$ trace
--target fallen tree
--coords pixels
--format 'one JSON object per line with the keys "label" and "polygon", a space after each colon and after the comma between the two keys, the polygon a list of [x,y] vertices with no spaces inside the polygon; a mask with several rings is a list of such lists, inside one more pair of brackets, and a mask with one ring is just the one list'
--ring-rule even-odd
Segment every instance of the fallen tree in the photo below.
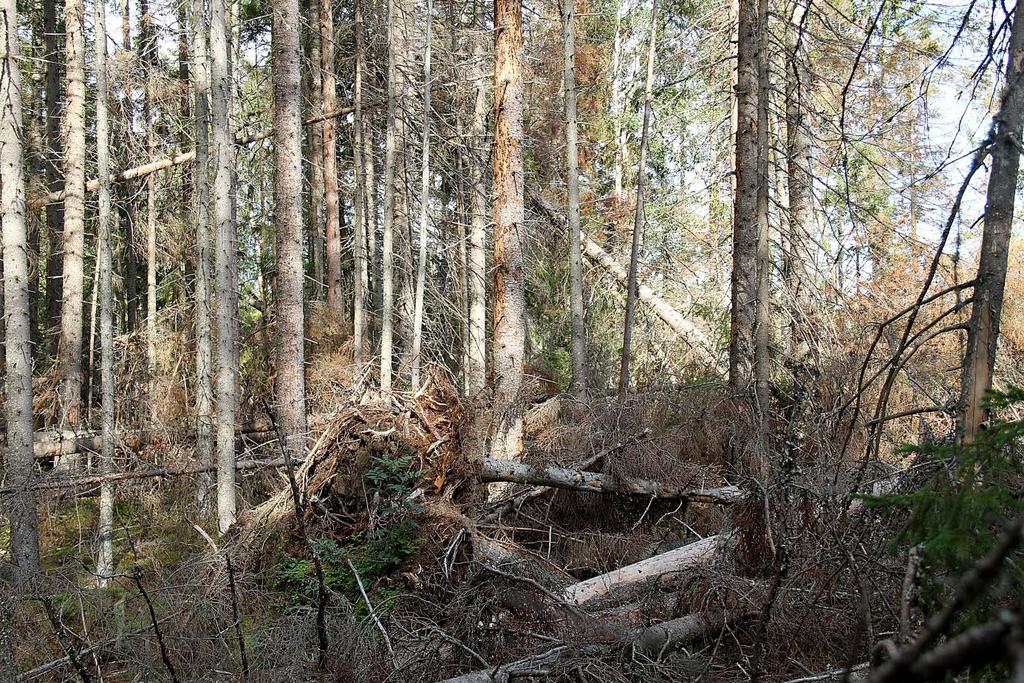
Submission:
{"label": "fallen tree", "polygon": [[482,463],[480,478],[482,482],[509,482],[530,485],[551,487],[593,493],[648,496],[654,498],[685,500],[695,502],[729,505],[743,500],[747,496],[740,487],[730,486],[714,488],[680,487],[649,480],[620,477],[596,472],[574,470],[553,465],[539,468],[520,462],[487,458]]}
{"label": "fallen tree", "polygon": [[685,571],[711,563],[720,552],[728,546],[733,536],[731,531],[709,537],[572,585],[563,590],[561,596],[569,603],[580,606],[625,590],[654,581],[665,575]]}
{"label": "fallen tree", "polygon": [[[39,431],[34,434],[33,452],[36,459],[86,452],[99,452],[102,445],[102,438],[97,432]],[[154,431],[132,431],[118,435],[117,441],[120,447],[136,450],[145,446],[189,443],[196,436],[192,430],[173,430],[168,432]],[[236,432],[236,448],[243,449],[262,445],[273,441],[276,437],[273,431],[258,427]]]}

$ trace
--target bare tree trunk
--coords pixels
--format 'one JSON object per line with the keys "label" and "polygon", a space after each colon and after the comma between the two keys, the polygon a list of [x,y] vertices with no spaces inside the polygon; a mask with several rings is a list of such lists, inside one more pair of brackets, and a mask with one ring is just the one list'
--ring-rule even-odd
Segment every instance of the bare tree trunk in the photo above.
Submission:
{"label": "bare tree trunk", "polygon": [[289,458],[302,458],[305,450],[306,423],[304,391],[304,338],[301,180],[302,176],[300,88],[299,0],[284,0],[274,4],[272,35],[272,73],[274,124],[274,199],[277,234],[277,274],[275,291],[277,346],[276,407]]}
{"label": "bare tree trunk", "polygon": [[[489,157],[490,143],[487,134],[487,100],[486,49],[485,37],[474,37],[473,58],[475,66],[474,101],[470,132],[469,184],[471,213],[470,242],[467,273],[469,300],[469,340],[468,393],[470,397],[476,396],[484,389],[486,382],[486,305],[487,257],[486,251],[488,190],[486,184],[486,165]],[[478,15],[477,26],[484,26],[484,19]]]}
{"label": "bare tree trunk", "polygon": [[388,120],[386,138],[384,180],[384,211],[382,245],[382,308],[380,386],[382,391],[390,391],[392,383],[394,344],[394,237],[395,211],[395,171],[397,112],[395,88],[396,64],[394,25],[396,20],[395,0],[388,0],[387,37],[388,64],[387,79]]}
{"label": "bare tree trunk", "polygon": [[494,416],[491,450],[493,458],[516,460],[522,455],[523,445],[521,391],[524,369],[526,330],[525,285],[523,256],[524,224],[523,105],[521,0],[494,0],[495,43],[494,100],[495,138],[493,155],[494,201],[494,274],[495,282],[493,338],[494,386]]}
{"label": "bare tree trunk", "polygon": [[616,13],[611,70],[612,76],[610,105],[615,147],[613,153],[613,203],[616,208],[621,204],[623,188],[623,167],[625,159],[625,132],[622,124],[623,110],[623,88],[621,72],[622,60],[622,46],[621,23],[624,7],[624,0],[619,0],[618,4],[615,9]]}
{"label": "bare tree trunk", "polygon": [[656,48],[657,10],[657,0],[652,0],[643,116],[636,184],[636,201],[630,260],[627,281],[627,296],[619,384],[619,401],[624,400],[629,388],[630,371],[631,341],[635,315],[637,292],[638,265],[644,222],[644,183],[648,150],[652,89]]}
{"label": "bare tree trunk", "polygon": [[[307,203],[305,207],[306,230],[309,247],[309,273],[313,283],[313,296],[320,300],[330,296],[331,281],[328,263],[329,254],[325,257],[325,247],[328,252],[331,247],[330,229],[326,222],[325,152],[324,125],[315,125],[304,130],[304,170],[307,178],[302,188],[307,191]],[[301,104],[310,116],[319,116],[325,109],[323,97],[322,47],[321,43],[320,14],[321,3],[316,0],[301,0],[300,5],[303,21],[300,30],[300,43],[304,62],[310,67],[301,73]]]}
{"label": "bare tree trunk", "polygon": [[0,0],[0,31],[3,39],[0,66],[4,75],[0,80],[0,163],[0,219],[2,226],[6,386],[5,415],[7,431],[6,459],[9,484],[17,490],[4,504],[10,523],[11,560],[16,570],[15,578],[16,586],[39,568],[38,522],[34,494],[31,488],[34,478],[32,404],[32,362],[28,289],[29,285],[25,183],[22,152],[22,111],[17,10],[15,0]]}
{"label": "bare tree trunk", "polygon": [[567,221],[569,234],[570,298],[571,320],[571,362],[573,375],[572,384],[573,392],[578,395],[585,394],[587,389],[587,366],[586,333],[583,296],[583,279],[580,230],[580,210],[577,129],[577,100],[575,70],[576,55],[575,38],[575,0],[562,0],[562,20],[564,51],[564,99],[566,139],[567,188],[568,192]]}
{"label": "bare tree trunk", "polygon": [[814,215],[810,139],[806,110],[810,74],[803,62],[806,54],[802,47],[802,37],[807,7],[797,2],[791,21],[787,63],[786,104],[788,198],[789,205],[788,228],[788,249],[785,257],[784,268],[790,307],[790,347],[795,348],[801,342],[811,343],[805,321],[810,311],[813,276],[815,219]]}
{"label": "bare tree trunk", "polygon": [[[156,390],[158,369],[157,360],[157,199],[156,173],[146,176],[146,263],[147,289],[146,328],[149,414],[151,426],[157,425]],[[139,0],[140,37],[139,42],[140,59],[145,76],[143,107],[143,121],[146,131],[147,158],[151,162],[157,158],[157,139],[154,106],[156,95],[156,75],[157,41],[153,26],[153,19],[148,0]]]}
{"label": "bare tree trunk", "polygon": [[[195,102],[195,135],[196,157],[193,171],[192,214],[197,250],[196,282],[195,287],[196,309],[196,457],[202,467],[213,464],[214,401],[212,377],[213,356],[211,323],[212,313],[211,280],[210,187],[209,183],[210,161],[210,141],[209,136],[210,114],[209,103],[210,83],[208,35],[210,18],[205,0],[191,0],[192,50]],[[197,502],[202,511],[209,506],[210,476],[204,475],[198,479]]]}
{"label": "bare tree trunk", "polygon": [[217,431],[216,443],[217,459],[217,495],[218,527],[222,534],[235,522],[235,460],[234,437],[237,408],[236,379],[238,372],[238,294],[237,240],[234,213],[235,188],[234,183],[234,168],[235,156],[231,126],[233,87],[231,76],[232,49],[228,31],[228,8],[224,0],[210,0],[210,37],[212,104],[211,108],[214,164],[213,202],[213,221],[216,227],[215,245],[216,259],[216,322],[217,326],[215,391]]}
{"label": "bare tree trunk", "polygon": [[1007,62],[1006,85],[999,113],[995,118],[997,126],[988,185],[984,228],[966,352],[963,366],[960,423],[961,438],[964,443],[972,442],[991,417],[984,398],[992,387],[1006,276],[1020,157],[1020,141],[1024,124],[1024,87],[1020,82],[1024,74],[1024,3],[1018,3],[1015,7]]}
{"label": "bare tree trunk", "polygon": [[395,16],[392,33],[394,40],[396,70],[395,77],[397,108],[396,112],[394,221],[393,230],[396,269],[394,275],[397,284],[395,325],[399,350],[399,369],[411,368],[415,288],[415,271],[412,253],[411,176],[414,167],[410,136],[413,128],[411,118],[416,103],[411,75],[415,67],[410,23],[413,16],[413,0],[394,0]]}
{"label": "bare tree trunk", "polygon": [[770,305],[769,218],[769,132],[768,109],[769,105],[768,12],[768,0],[758,0],[757,115],[757,221],[756,282],[756,313],[754,333],[754,391],[759,433],[764,438],[767,427],[765,415],[769,405],[770,369],[769,345],[771,328]]}
{"label": "bare tree trunk", "polygon": [[361,368],[367,335],[367,317],[366,313],[368,278],[366,243],[367,234],[373,229],[369,213],[375,210],[375,204],[369,200],[366,190],[364,159],[364,126],[362,102],[364,63],[364,46],[362,8],[362,0],[354,0],[355,66],[353,93],[355,111],[353,123],[353,159],[355,186],[353,199],[354,207],[353,246],[354,273],[353,294],[353,359],[357,368]]}
{"label": "bare tree trunk", "polygon": [[[84,275],[83,271],[85,219],[85,95],[84,72],[84,0],[67,0],[65,7],[67,99],[63,122],[66,150],[64,167],[65,183],[64,259],[63,268],[64,281],[61,314],[61,336],[59,349],[61,417],[62,429],[77,429],[81,420],[82,397],[82,328]],[[78,456],[60,459],[59,467],[66,469],[78,469]]]}
{"label": "bare tree trunk", "polygon": [[[60,165],[63,154],[63,141],[61,137],[61,90],[59,66],[60,54],[57,44],[57,27],[56,0],[43,0],[44,28],[44,48],[46,64],[46,106],[45,149],[44,153],[46,185],[49,192],[62,190],[65,185]],[[63,297],[63,261],[61,245],[63,241],[63,205],[56,202],[45,207],[49,249],[46,262],[46,304],[45,323],[51,354],[54,350],[53,342],[60,338],[56,331],[60,326],[61,304]]]}
{"label": "bare tree trunk", "polygon": [[[103,1],[95,3],[95,47],[97,174],[100,179],[97,222],[98,238],[97,261],[99,265],[98,289],[100,302],[101,426],[102,443],[101,458],[101,473],[107,475],[113,473],[115,442],[115,404],[113,330],[112,255],[111,225],[112,221],[110,174],[110,130],[107,101],[108,96],[106,18],[105,6]],[[98,586],[105,587],[113,570],[113,542],[114,498],[113,483],[103,482],[100,491],[98,529],[99,550],[96,571]]]}
{"label": "bare tree trunk", "polygon": [[[367,274],[368,288],[367,297],[374,316],[379,315],[383,304],[381,281],[381,268],[377,237],[378,215],[377,187],[375,176],[375,160],[374,137],[372,118],[364,114],[362,130],[364,147],[363,160],[365,172],[364,185],[366,224]],[[362,58],[362,73],[366,75],[365,45],[358,55]]]}
{"label": "bare tree trunk", "polygon": [[[344,313],[341,270],[342,242],[339,206],[339,190],[337,164],[337,145],[336,118],[324,121],[322,130],[323,170],[326,211],[325,215],[327,282],[327,307],[336,320],[342,320]],[[322,103],[324,112],[336,109],[336,92],[334,26],[331,0],[320,0],[320,56]]]}
{"label": "bare tree trunk", "polygon": [[411,388],[414,393],[419,389],[420,381],[422,339],[428,236],[427,231],[430,188],[430,141],[431,87],[431,53],[433,10],[432,0],[427,0],[427,12],[424,57],[424,103],[419,224],[419,250],[416,277],[412,336],[412,351]]}
{"label": "bare tree trunk", "polygon": [[[129,189],[125,186],[121,193],[122,220],[124,227],[124,244],[125,266],[124,278],[125,286],[125,314],[127,331],[134,332],[138,327],[138,303],[137,288],[138,272],[137,253],[135,247],[135,211],[134,200]],[[130,17],[131,0],[121,0],[120,4],[123,51],[128,59],[129,66],[135,63],[135,57],[132,53],[132,37]],[[130,92],[125,92],[123,100],[124,114],[127,125],[128,148],[134,147],[134,111],[133,100]]]}

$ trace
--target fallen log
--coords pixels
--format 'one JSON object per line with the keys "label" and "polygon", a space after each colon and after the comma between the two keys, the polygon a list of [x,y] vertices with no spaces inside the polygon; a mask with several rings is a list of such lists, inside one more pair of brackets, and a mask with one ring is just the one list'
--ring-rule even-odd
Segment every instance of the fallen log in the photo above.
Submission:
{"label": "fallen log", "polygon": [[[84,452],[99,452],[102,445],[102,437],[96,432],[47,431],[35,431],[33,449],[35,459],[60,456]],[[141,432],[135,431],[118,435],[118,445],[132,449],[137,449],[149,445],[187,443],[196,436],[193,430],[175,430],[170,432],[148,431]],[[257,428],[249,431],[241,431],[236,434],[236,448],[242,449],[262,445],[274,440],[276,436],[273,431]]]}
{"label": "fallen log", "polygon": [[[155,160],[142,165],[111,174],[110,183],[124,182],[144,177],[156,172],[192,162],[197,154],[193,150]],[[28,202],[28,211],[35,211],[49,204],[63,201],[65,197],[65,190],[57,190],[46,194],[30,198]],[[343,116],[353,112],[355,107],[347,106],[325,114],[302,121],[303,126],[313,125],[326,120]],[[274,132],[269,129],[247,136],[235,138],[236,146],[246,146],[270,138]],[[99,189],[100,183],[98,178],[92,178],[86,184],[86,192],[94,192]]]}
{"label": "fallen log", "polygon": [[580,606],[642,584],[648,583],[668,574],[685,571],[711,563],[728,544],[733,537],[732,532],[728,532],[709,537],[572,585],[563,590],[562,597],[571,603]]}
{"label": "fallen log", "polygon": [[487,458],[482,463],[480,478],[482,482],[507,482],[538,486],[544,486],[593,493],[648,496],[653,498],[686,500],[694,502],[728,505],[744,500],[747,494],[739,487],[731,486],[711,488],[679,487],[651,480],[617,477],[603,473],[575,470],[554,466],[539,468],[520,462]]}
{"label": "fallen log", "polygon": [[[724,370],[720,356],[715,350],[717,345],[712,343],[707,334],[688,320],[678,311],[648,286],[637,281],[637,294],[639,299],[650,307],[660,319],[680,337],[686,340],[696,349],[718,370]],[[613,276],[625,287],[628,280],[627,269],[585,233],[581,230],[581,238],[584,255],[590,260],[598,264]],[[545,216],[553,223],[560,226],[564,225],[561,214],[554,209],[538,189],[531,187],[528,191],[529,198]]]}

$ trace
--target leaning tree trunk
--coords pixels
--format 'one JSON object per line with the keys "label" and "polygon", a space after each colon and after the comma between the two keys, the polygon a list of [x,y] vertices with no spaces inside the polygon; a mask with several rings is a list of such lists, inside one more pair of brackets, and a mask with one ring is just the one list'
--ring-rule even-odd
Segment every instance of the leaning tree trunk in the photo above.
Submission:
{"label": "leaning tree trunk", "polygon": [[[214,405],[212,375],[213,358],[211,320],[212,312],[211,279],[210,189],[209,182],[210,150],[209,130],[210,116],[209,104],[210,82],[208,36],[209,16],[205,0],[191,0],[192,52],[195,104],[195,139],[196,157],[193,171],[192,214],[197,250],[197,260],[195,290],[196,312],[196,457],[202,467],[213,464],[213,445]],[[203,474],[198,481],[197,501],[201,510],[207,509],[210,477]]]}
{"label": "leaning tree trunk", "polygon": [[302,207],[301,203],[302,173],[300,87],[299,0],[282,0],[274,4],[272,34],[272,65],[274,144],[274,201],[277,236],[277,272],[275,294],[277,347],[276,370],[276,407],[288,457],[299,459],[304,455],[306,430],[304,372],[303,252]]}
{"label": "leaning tree trunk", "polygon": [[494,207],[494,308],[493,321],[494,399],[491,456],[500,459],[519,459],[523,449],[523,433],[521,391],[523,381],[526,331],[525,286],[523,254],[524,229],[523,102],[521,0],[494,0],[495,45],[494,86],[495,140],[493,154]]}
{"label": "leaning tree trunk", "polygon": [[[327,308],[337,321],[342,320],[344,312],[341,269],[342,249],[341,222],[339,208],[339,189],[337,165],[337,120],[332,118],[324,121],[322,129],[323,171],[325,198],[325,215],[327,282]],[[321,98],[324,113],[336,110],[336,89],[334,27],[332,4],[331,0],[320,0],[320,46]]]}
{"label": "leaning tree trunk", "polygon": [[[110,157],[110,129],[107,104],[108,90],[107,74],[106,17],[104,2],[95,2],[95,53],[97,172],[100,183],[97,220],[98,240],[97,258],[99,266],[100,336],[101,427],[102,443],[100,468],[103,475],[113,473],[115,441],[115,398],[114,375],[112,265]],[[98,528],[99,549],[96,572],[97,586],[105,587],[114,568],[113,557],[114,493],[112,482],[102,482],[100,489]]]}
{"label": "leaning tree trunk", "polygon": [[354,0],[355,64],[353,90],[354,107],[352,152],[355,185],[353,200],[354,207],[353,246],[354,275],[353,286],[353,362],[361,369],[365,344],[367,339],[367,317],[366,313],[368,276],[366,245],[367,234],[372,228],[369,212],[375,210],[375,204],[367,200],[365,188],[364,143],[364,127],[362,101],[364,62],[364,44],[361,0]]}
{"label": "leaning tree trunk", "polygon": [[[470,242],[467,277],[468,281],[469,311],[468,394],[472,397],[477,395],[483,390],[486,383],[486,293],[487,266],[486,262],[487,208],[486,166],[490,151],[487,133],[487,113],[486,42],[482,35],[474,38],[473,59],[475,66],[475,81],[472,118],[470,127],[469,182],[471,215]],[[484,19],[477,16],[477,25],[484,26]]]}
{"label": "leaning tree trunk", "polygon": [[[47,192],[61,191],[64,185],[60,164],[63,153],[63,142],[60,129],[61,113],[60,55],[57,44],[57,27],[56,0],[43,0],[44,28],[44,58],[46,62],[45,86],[46,90],[46,114],[44,159]],[[48,204],[45,211],[49,246],[46,262],[46,336],[51,354],[54,350],[53,343],[58,337],[54,332],[60,324],[60,319],[63,285],[63,261],[59,247],[63,240],[63,205],[57,202]]]}
{"label": "leaning tree trunk", "polygon": [[[67,98],[63,123],[66,146],[65,163],[63,297],[61,309],[61,335],[59,349],[61,419],[62,429],[76,430],[81,419],[82,365],[82,317],[83,313],[85,206],[85,123],[84,44],[84,0],[67,0],[65,7]],[[78,456],[61,459],[58,466],[69,469],[77,469]]]}
{"label": "leaning tree trunk", "polygon": [[237,342],[238,286],[237,243],[234,209],[234,170],[235,154],[231,128],[232,100],[231,60],[232,54],[228,31],[228,8],[225,0],[210,0],[210,37],[212,104],[211,108],[214,162],[215,166],[213,188],[216,264],[216,319],[217,327],[215,395],[216,401],[217,503],[219,531],[226,532],[235,519],[235,460],[234,437],[237,408],[236,379],[238,371],[238,346]]}
{"label": "leaning tree trunk", "polygon": [[575,70],[576,55],[575,40],[575,0],[562,0],[562,17],[564,56],[564,102],[566,133],[567,207],[567,222],[569,233],[569,244],[571,335],[572,388],[575,394],[582,395],[587,390],[586,368],[586,333],[583,297],[583,277],[580,232],[580,207],[577,132],[577,100]]}
{"label": "leaning tree trunk", "polygon": [[[619,386],[619,400],[623,402],[629,389],[631,344],[637,297],[638,264],[644,220],[644,192],[645,170],[647,161],[651,110],[651,99],[656,49],[657,9],[657,0],[652,0],[643,116],[636,184],[636,201],[627,287],[627,297],[622,351],[621,356]],[[578,228],[575,233],[578,240],[579,233]]]}
{"label": "leaning tree trunk", "polygon": [[39,569],[38,524],[34,493],[31,487],[34,479],[32,394],[32,355],[30,334],[28,252],[27,244],[26,195],[22,153],[22,110],[16,4],[14,0],[1,0],[0,7],[0,30],[3,39],[0,63],[4,76],[0,81],[0,102],[4,103],[0,113],[0,220],[2,224],[6,386],[5,415],[7,430],[6,460],[9,485],[17,490],[3,504],[10,522],[11,559],[17,571],[15,581],[20,581]]}
{"label": "leaning tree trunk", "polygon": [[963,366],[960,426],[962,440],[966,443],[973,441],[990,417],[984,398],[992,387],[1006,276],[1020,157],[1020,141],[1024,124],[1024,87],[1020,83],[1024,70],[1024,3],[1018,2],[1015,8],[1006,71],[1006,86],[999,112],[995,118],[997,127],[992,152],[992,165],[988,185],[984,229],[966,350]]}
{"label": "leaning tree trunk", "polygon": [[419,249],[416,275],[412,338],[412,348],[411,389],[415,392],[419,389],[420,381],[421,360],[427,253],[427,234],[430,182],[430,132],[431,84],[432,0],[427,0],[427,13],[424,55],[424,102],[419,225]]}

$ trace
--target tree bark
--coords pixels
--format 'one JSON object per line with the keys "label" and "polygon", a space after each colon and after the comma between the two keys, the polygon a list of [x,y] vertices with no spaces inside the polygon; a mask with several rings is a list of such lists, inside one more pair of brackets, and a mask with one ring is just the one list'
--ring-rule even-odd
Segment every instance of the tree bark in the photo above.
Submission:
{"label": "tree bark", "polygon": [[[342,249],[341,222],[339,208],[339,189],[337,163],[337,123],[335,119],[324,120],[322,131],[323,171],[325,198],[325,213],[327,284],[327,307],[336,320],[341,321],[344,315],[341,265]],[[320,64],[323,111],[333,111],[336,107],[336,93],[334,24],[331,0],[320,0]]]}
{"label": "tree bark", "polygon": [[[157,425],[156,390],[158,369],[157,352],[157,195],[156,174],[148,174],[146,178],[146,303],[146,328],[149,418],[152,426]],[[157,39],[153,27],[153,20],[148,0],[139,0],[140,26],[139,51],[145,80],[143,104],[143,122],[146,132],[147,157],[151,163],[157,159],[157,132],[155,126],[154,102],[156,97]]]}
{"label": "tree bark", "polygon": [[[486,166],[490,151],[490,141],[487,135],[487,112],[486,41],[483,35],[474,38],[473,59],[475,66],[473,109],[470,128],[469,181],[471,223],[467,273],[469,301],[469,316],[468,393],[470,397],[476,396],[484,389],[486,382],[486,319],[487,301],[486,297],[487,261],[486,245],[487,237],[487,208],[488,192],[486,184]],[[484,26],[484,18],[478,16],[476,20],[479,26]]]}
{"label": "tree bark", "polygon": [[0,63],[4,76],[0,81],[0,102],[5,103],[0,112],[0,225],[2,229],[6,386],[5,414],[8,443],[6,458],[9,484],[17,490],[8,500],[5,506],[10,523],[11,560],[16,570],[15,577],[16,587],[39,568],[39,538],[35,496],[31,488],[35,476],[32,452],[33,429],[32,360],[28,289],[29,285],[25,183],[22,150],[22,111],[17,8],[15,0],[0,0],[0,31],[3,39]]}
{"label": "tree bark", "polygon": [[[44,28],[44,48],[46,64],[46,106],[45,149],[44,153],[46,186],[48,192],[63,191],[64,179],[60,166],[63,155],[63,141],[61,135],[61,90],[59,64],[61,56],[57,44],[57,25],[56,0],[43,0]],[[49,249],[46,262],[46,305],[45,322],[51,355],[55,348],[53,342],[60,338],[56,332],[59,328],[63,293],[63,261],[62,252],[64,212],[63,205],[56,202],[45,207]]]}
{"label": "tree bark", "polygon": [[1024,121],[1024,88],[1020,83],[1024,70],[1024,2],[1015,6],[1006,71],[1006,84],[999,112],[995,117],[996,129],[987,193],[984,228],[962,376],[960,435],[964,443],[972,442],[991,417],[984,398],[992,388],[1006,276],[1020,157],[1020,143]]}
{"label": "tree bark", "polygon": [[362,100],[364,65],[364,45],[362,7],[362,0],[354,0],[355,68],[353,83],[353,97],[355,109],[353,124],[353,165],[355,185],[353,198],[354,210],[353,243],[354,276],[353,289],[353,360],[357,368],[361,368],[368,330],[367,315],[368,262],[366,244],[368,234],[374,229],[370,214],[375,208],[375,203],[370,200],[366,186],[364,155],[364,125]]}
{"label": "tree bark", "polygon": [[386,137],[384,179],[384,210],[382,244],[382,268],[381,279],[382,299],[380,385],[382,391],[390,391],[392,383],[394,344],[394,238],[395,214],[395,173],[397,134],[397,108],[395,88],[397,75],[394,25],[397,21],[395,0],[388,0],[387,49],[388,53],[387,86],[388,119]]}
{"label": "tree bark", "polygon": [[235,424],[237,409],[236,379],[238,372],[238,293],[237,237],[234,211],[235,191],[234,170],[235,156],[232,136],[233,86],[231,75],[232,46],[229,36],[228,8],[224,0],[210,0],[211,101],[214,171],[213,189],[216,263],[216,322],[217,326],[215,395],[216,405],[217,497],[218,527],[222,534],[235,522]]}
{"label": "tree bark", "polygon": [[583,277],[580,235],[580,210],[577,129],[577,101],[575,67],[576,58],[575,35],[575,0],[562,0],[562,21],[564,56],[564,101],[566,136],[567,200],[567,222],[569,233],[569,247],[572,389],[577,396],[587,392],[587,356],[583,293]]}
{"label": "tree bark", "polygon": [[656,49],[657,13],[657,0],[652,0],[651,11],[642,127],[640,143],[640,151],[636,181],[636,201],[628,277],[626,281],[627,293],[619,383],[619,402],[624,401],[629,388],[631,347],[637,296],[638,263],[644,224],[644,185],[648,150],[652,92]]}
{"label": "tree bark", "polygon": [[411,388],[413,392],[418,391],[420,384],[421,358],[423,326],[428,234],[427,234],[430,191],[431,57],[433,7],[432,0],[427,0],[427,12],[424,54],[424,102],[419,223],[419,250],[416,274],[412,338],[412,349]]}
{"label": "tree bark", "polygon": [[494,207],[494,298],[493,329],[494,396],[491,456],[500,459],[519,459],[523,449],[523,433],[521,392],[524,369],[526,330],[525,285],[523,252],[524,230],[523,101],[521,0],[494,0],[495,44],[494,101],[495,138],[493,154]]}
{"label": "tree bark", "polygon": [[272,69],[274,128],[274,189],[275,223],[277,231],[277,271],[275,292],[277,345],[276,364],[276,408],[284,440],[283,448],[289,458],[300,459],[304,456],[306,431],[304,368],[303,241],[301,196],[302,176],[300,85],[299,0],[284,0],[274,4],[272,34]]}
{"label": "tree bark", "polygon": [[[324,250],[329,250],[331,237],[326,222],[325,149],[324,126],[316,125],[305,130],[302,138],[305,179],[303,186],[307,201],[304,207],[306,235],[309,246],[308,272],[313,284],[313,297],[320,300],[330,296],[330,278],[328,258]],[[324,109],[321,35],[319,14],[322,3],[317,0],[300,0],[300,9],[303,19],[300,29],[300,40],[302,60],[311,67],[301,73],[301,88],[300,105],[309,115],[319,115]]]}
{"label": "tree bark", "polygon": [[[197,262],[195,288],[196,310],[196,458],[201,465],[206,466],[213,464],[214,400],[212,373],[213,361],[211,275],[210,192],[209,176],[210,170],[209,108],[210,82],[208,35],[210,18],[205,0],[191,0],[192,52],[195,105],[195,167],[192,174],[193,188],[192,195],[193,203],[192,214],[197,250],[196,256]],[[209,506],[210,476],[199,478],[197,489],[197,503],[202,511]]]}
{"label": "tree bark", "polygon": [[[84,196],[85,171],[85,103],[84,64],[84,0],[66,0],[65,11],[67,99],[63,122],[64,139],[66,143],[65,169],[63,294],[61,313],[61,335],[59,347],[60,387],[60,421],[63,428],[76,430],[81,420],[82,400],[82,329],[84,274],[85,203]],[[77,458],[72,456],[57,463],[60,468],[75,469],[79,466]]]}
{"label": "tree bark", "polygon": [[[110,127],[108,113],[107,49],[105,4],[101,1],[95,3],[95,49],[97,174],[101,181],[98,199],[98,239],[97,260],[99,265],[100,335],[101,430],[102,442],[100,469],[103,474],[111,474],[114,468],[115,432],[115,407],[113,327],[112,254],[112,206],[110,180]],[[99,549],[96,568],[97,586],[105,587],[114,568],[113,555],[114,494],[112,483],[103,483],[101,487],[98,516],[98,533]]]}

